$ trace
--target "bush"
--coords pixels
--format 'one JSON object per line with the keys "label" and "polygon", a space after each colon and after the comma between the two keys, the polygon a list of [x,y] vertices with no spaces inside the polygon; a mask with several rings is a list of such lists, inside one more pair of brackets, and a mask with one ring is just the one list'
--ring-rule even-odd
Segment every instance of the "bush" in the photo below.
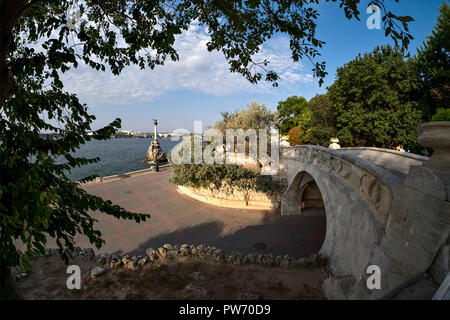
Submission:
{"label": "bush", "polygon": [[[280,189],[279,184],[274,182],[271,176],[261,176],[250,170],[240,165],[234,164],[209,164],[203,163],[199,164],[175,164],[172,160],[170,152],[168,158],[173,170],[172,176],[168,179],[170,183],[189,187],[201,187],[208,188],[212,185],[216,188],[220,188],[224,182],[230,186],[235,186],[244,189],[252,189],[258,191],[266,192]],[[192,138],[191,153],[191,157],[192,163],[194,162],[193,147],[193,140]],[[183,151],[179,151],[181,156]],[[203,143],[202,148],[206,147]]]}
{"label": "bush", "polygon": [[267,192],[275,190],[277,187],[272,178],[272,176],[268,175],[259,175],[256,177],[255,186],[255,190],[258,191],[263,192]]}
{"label": "bush", "polygon": [[283,187],[279,182],[275,182],[272,176],[266,175],[258,175],[243,167],[235,164],[213,164],[209,165],[205,164],[183,164],[179,165],[172,165],[173,169],[173,173],[169,180],[170,183],[190,187],[202,187],[207,188],[213,186],[220,188],[223,182],[230,186],[235,186],[244,189],[249,189],[266,193],[274,191],[282,191]]}
{"label": "bush", "polygon": [[439,108],[438,110],[437,108],[437,113],[434,115],[433,116],[431,120],[434,121],[450,121],[450,110],[449,108],[443,109],[445,108]]}
{"label": "bush", "polygon": [[288,136],[289,134],[289,143],[292,145],[298,145],[303,144],[304,138],[305,138],[305,134],[302,128],[298,127],[295,127],[290,130],[289,131]]}
{"label": "bush", "polygon": [[168,182],[178,185],[182,185],[192,187],[208,187],[212,184],[216,186],[217,188],[221,186],[223,181],[230,185],[238,186],[244,188],[251,186],[251,180],[255,179],[255,174],[244,167],[233,164],[183,164],[179,165],[172,165],[174,171]]}

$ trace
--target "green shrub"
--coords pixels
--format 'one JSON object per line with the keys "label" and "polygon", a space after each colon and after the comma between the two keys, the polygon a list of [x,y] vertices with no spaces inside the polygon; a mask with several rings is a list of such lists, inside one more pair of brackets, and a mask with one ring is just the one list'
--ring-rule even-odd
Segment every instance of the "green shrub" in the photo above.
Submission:
{"label": "green shrub", "polygon": [[172,165],[173,169],[173,173],[169,181],[170,182],[177,185],[182,185],[192,187],[208,187],[213,183],[216,187],[220,187],[223,181],[230,185],[238,186],[244,188],[250,186],[250,180],[255,179],[255,174],[251,171],[241,166],[234,164],[183,164],[179,165]]}
{"label": "green shrub", "polygon": [[169,178],[169,182],[178,185],[190,187],[209,187],[213,185],[217,188],[221,187],[223,182],[224,182],[230,186],[235,186],[244,189],[251,189],[263,192],[269,192],[281,190],[282,186],[273,180],[272,176],[265,175],[265,176],[255,174],[255,173],[239,165],[233,164],[188,164],[174,165],[172,164],[173,171],[172,176]]}
{"label": "green shrub", "polygon": [[439,108],[438,110],[437,108],[437,113],[432,117],[432,121],[450,121],[450,109],[448,108]]}
{"label": "green shrub", "polygon": [[[172,175],[169,179],[169,182],[176,185],[191,187],[202,187],[207,188],[213,185],[218,189],[225,183],[230,186],[235,186],[244,189],[251,189],[264,192],[277,190],[280,188],[279,184],[274,182],[271,176],[261,176],[246,168],[240,165],[234,164],[208,164],[204,163],[200,164],[175,164],[171,158],[171,154],[169,154],[168,159],[173,169]],[[191,141],[191,161],[194,162],[194,156],[192,150],[194,150],[193,138]],[[205,144],[203,144],[201,149],[205,149]],[[181,149],[180,157],[183,151]]]}
{"label": "green shrub", "polygon": [[256,177],[255,186],[256,191],[267,192],[275,189],[274,180],[273,182],[272,176],[266,175],[259,175]]}

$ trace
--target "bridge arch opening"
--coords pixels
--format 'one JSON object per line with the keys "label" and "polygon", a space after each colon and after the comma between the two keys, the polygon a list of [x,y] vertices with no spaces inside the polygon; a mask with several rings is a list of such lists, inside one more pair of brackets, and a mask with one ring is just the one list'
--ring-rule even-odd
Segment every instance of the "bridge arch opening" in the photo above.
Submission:
{"label": "bridge arch opening", "polygon": [[302,219],[302,223],[306,228],[298,231],[307,233],[306,237],[309,239],[308,241],[310,248],[308,248],[309,253],[316,253],[320,251],[325,240],[327,223],[326,218],[326,210],[322,193],[319,186],[313,176],[305,171],[298,173],[283,196],[281,211],[282,215],[298,216],[298,219]]}
{"label": "bridge arch opening", "polygon": [[295,178],[289,189],[286,192],[284,196],[282,212],[283,215],[297,215],[308,216],[312,215],[319,216],[326,216],[324,201],[319,187],[313,177],[308,172],[300,172]]}

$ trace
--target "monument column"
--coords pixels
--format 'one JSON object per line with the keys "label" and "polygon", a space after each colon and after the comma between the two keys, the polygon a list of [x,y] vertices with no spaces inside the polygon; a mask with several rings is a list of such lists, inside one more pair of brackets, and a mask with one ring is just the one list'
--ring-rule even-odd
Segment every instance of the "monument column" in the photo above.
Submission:
{"label": "monument column", "polygon": [[161,150],[159,143],[157,139],[157,126],[158,122],[157,119],[153,119],[154,127],[154,138],[149,147],[145,161],[145,162],[149,163],[154,164],[157,166],[161,163],[167,162],[167,158],[165,153]]}

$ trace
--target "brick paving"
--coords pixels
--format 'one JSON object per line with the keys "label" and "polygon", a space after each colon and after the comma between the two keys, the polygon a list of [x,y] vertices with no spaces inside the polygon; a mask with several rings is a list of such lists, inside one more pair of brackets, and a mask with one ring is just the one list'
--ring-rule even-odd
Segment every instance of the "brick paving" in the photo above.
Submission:
{"label": "brick paving", "polygon": [[[246,210],[222,208],[199,202],[179,193],[174,185],[167,183],[171,173],[171,168],[164,168],[161,172],[144,174],[119,180],[87,185],[83,188],[88,192],[100,196],[131,211],[151,214],[151,218],[145,222],[138,223],[131,221],[119,220],[104,214],[91,213],[98,221],[97,226],[102,233],[106,242],[99,252],[131,252],[135,254],[143,254],[148,247],[158,248],[165,243],[178,244],[186,243],[212,245],[229,252],[236,250],[246,253],[251,252],[271,253],[276,255],[287,254],[297,257],[305,256],[318,251],[322,244],[325,233],[325,216],[282,216],[277,212],[258,210]],[[75,239],[80,247],[90,247],[87,237],[79,237]],[[267,248],[261,252],[256,250],[262,248]]]}

